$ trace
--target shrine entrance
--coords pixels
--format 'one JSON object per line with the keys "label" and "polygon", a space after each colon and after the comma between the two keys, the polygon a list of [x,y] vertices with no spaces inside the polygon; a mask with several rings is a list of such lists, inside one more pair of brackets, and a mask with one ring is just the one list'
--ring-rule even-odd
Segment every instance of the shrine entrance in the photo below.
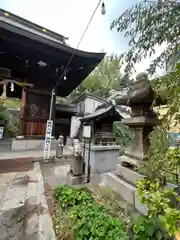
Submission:
{"label": "shrine entrance", "polygon": [[[27,88],[23,88],[22,95],[21,105],[20,116],[20,131],[24,136],[28,138],[29,137],[44,138],[46,131],[46,124],[49,117],[50,104],[51,98],[51,93],[43,91],[32,89]],[[54,111],[54,106],[53,108],[53,113]]]}

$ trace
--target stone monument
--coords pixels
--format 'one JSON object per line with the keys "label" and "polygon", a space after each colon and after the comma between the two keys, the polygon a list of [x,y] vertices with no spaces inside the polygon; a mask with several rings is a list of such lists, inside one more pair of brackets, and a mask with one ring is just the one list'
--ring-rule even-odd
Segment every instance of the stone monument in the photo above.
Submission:
{"label": "stone monument", "polygon": [[68,180],[70,184],[74,185],[75,184],[80,184],[84,183],[85,179],[84,170],[84,162],[82,154],[83,152],[82,148],[78,139],[74,139],[73,142],[73,153],[72,158],[70,164],[70,170],[67,175],[68,176]]}
{"label": "stone monument", "polygon": [[130,87],[126,94],[120,95],[114,98],[112,101],[113,104],[130,106],[131,110],[131,114],[130,118],[125,118],[120,121],[129,126],[134,133],[134,137],[130,144],[126,148],[123,155],[119,157],[120,161],[120,164],[116,165],[116,171],[107,174],[106,176],[105,185],[109,187],[115,191],[128,203],[132,205],[141,213],[145,215],[147,214],[147,207],[140,203],[137,193],[136,184],[138,180],[139,180],[145,177],[134,170],[143,164],[148,154],[150,145],[149,135],[152,131],[154,126],[158,123],[157,115],[153,112],[152,105],[155,95],[155,94],[149,83],[147,73],[141,73],[137,75],[136,80]]}
{"label": "stone monument", "polygon": [[148,154],[150,145],[149,135],[152,131],[154,126],[156,125],[158,120],[156,115],[152,109],[152,104],[155,97],[155,94],[149,83],[148,76],[146,73],[141,73],[137,75],[135,82],[131,85],[129,90],[126,94],[115,97],[113,101],[117,105],[125,105],[131,107],[131,118],[126,119],[122,119],[122,123],[127,124],[134,133],[134,138],[126,149],[123,156],[120,157],[121,164],[132,168],[137,167],[142,164],[142,161],[145,160]]}
{"label": "stone monument", "polygon": [[59,139],[59,144],[57,146],[56,153],[56,157],[57,159],[62,158],[63,154],[64,141],[64,137],[61,135],[60,134],[58,141]]}

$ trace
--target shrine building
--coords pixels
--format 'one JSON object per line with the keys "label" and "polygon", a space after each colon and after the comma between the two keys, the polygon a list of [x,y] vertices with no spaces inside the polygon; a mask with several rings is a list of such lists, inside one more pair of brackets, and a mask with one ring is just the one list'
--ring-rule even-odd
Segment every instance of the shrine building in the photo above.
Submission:
{"label": "shrine building", "polygon": [[[26,20],[4,10],[0,9],[0,95],[3,94],[10,98],[17,98],[21,99],[20,116],[20,124],[19,135],[29,138],[40,138],[45,136],[46,127],[46,123],[49,118],[51,95],[52,89],[56,86],[54,98],[57,96],[64,97],[68,96],[94,69],[104,57],[104,53],[93,53],[82,51],[69,47],[66,42],[67,38],[50,30]],[[57,106],[53,100],[52,118],[54,122],[53,135],[60,129],[61,134],[69,135],[70,127],[69,121],[74,113],[73,109],[62,106]],[[66,66],[71,58],[73,59],[66,69]]]}

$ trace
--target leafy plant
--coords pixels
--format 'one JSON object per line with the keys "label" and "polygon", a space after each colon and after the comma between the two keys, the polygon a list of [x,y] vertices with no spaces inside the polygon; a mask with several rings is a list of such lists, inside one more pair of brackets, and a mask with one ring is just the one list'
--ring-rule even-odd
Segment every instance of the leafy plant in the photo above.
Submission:
{"label": "leafy plant", "polygon": [[137,216],[132,219],[132,220],[129,233],[130,237],[131,240],[161,240],[166,239],[168,238],[164,238],[164,234],[160,230],[156,222],[148,217],[142,216]]}
{"label": "leafy plant", "polygon": [[141,203],[145,204],[147,206],[148,210],[148,216],[152,221],[157,220],[157,221],[162,228],[171,236],[175,236],[176,233],[180,231],[180,212],[178,204],[180,202],[180,198],[177,192],[174,190],[166,188],[158,181],[157,180],[153,182],[152,180],[144,179],[142,180],[141,180],[137,183],[138,193]]}
{"label": "leafy plant", "polygon": [[123,228],[123,223],[117,218],[112,216],[104,206],[95,202],[92,196],[92,192],[88,189],[84,188],[75,188],[64,185],[66,186],[61,186],[56,189],[55,194],[56,199],[59,201],[61,208],[56,214],[53,219],[53,222],[57,238],[58,239],[62,239],[91,240],[89,239],[104,240],[108,239],[117,240],[124,240],[128,239],[125,232]]}
{"label": "leafy plant", "polygon": [[16,137],[18,133],[19,128],[17,127],[19,126],[13,125],[6,125],[4,133],[5,136],[12,137]]}
{"label": "leafy plant", "polygon": [[5,101],[1,96],[0,99],[0,126],[5,126],[8,122],[8,116],[9,118],[7,110],[5,106]]}
{"label": "leafy plant", "polygon": [[8,113],[4,110],[2,111],[0,111],[0,126],[5,126],[8,122],[9,118],[8,120]]}
{"label": "leafy plant", "polygon": [[[134,5],[122,13],[119,18],[112,22],[111,28],[117,28],[117,31],[123,32],[128,39],[129,48],[127,52],[123,54],[122,59],[126,65],[126,70],[128,73],[133,71],[135,65],[147,57],[154,57],[154,59],[147,70],[150,74],[154,74],[158,66],[159,67],[166,67],[168,73],[164,76],[159,78],[154,81],[153,86],[156,92],[159,92],[161,99],[165,99],[168,109],[167,113],[163,117],[160,122],[161,124],[155,128],[151,135],[151,146],[146,164],[147,174],[148,179],[141,180],[138,184],[138,194],[142,203],[147,204],[149,211],[148,217],[152,220],[158,220],[161,225],[168,233],[174,237],[177,231],[179,231],[179,207],[171,205],[172,201],[169,200],[172,196],[179,202],[179,194],[174,192],[173,190],[167,190],[159,180],[161,177],[162,171],[167,166],[171,167],[174,163],[176,161],[174,157],[168,153],[169,149],[167,134],[172,127],[178,127],[180,123],[180,68],[179,57],[180,47],[179,43],[180,37],[180,27],[179,23],[180,17],[180,6],[179,1],[173,0],[163,0],[161,1],[142,1]],[[163,51],[155,56],[157,46],[163,46]],[[163,95],[161,91],[159,91],[163,89]]]}
{"label": "leafy plant", "polygon": [[101,205],[93,203],[94,204],[88,204],[87,206],[83,205],[83,206],[79,205],[74,207],[70,209],[69,214],[69,218],[71,219],[74,231],[75,231],[76,239],[79,240],[90,240],[95,239],[100,240],[104,240],[108,239],[115,240],[117,239],[122,240],[128,239],[123,229],[123,226],[119,219],[116,218],[107,213],[106,209]]}
{"label": "leafy plant", "polygon": [[128,127],[128,126],[125,125],[120,122],[114,122],[113,129],[113,131],[116,137],[118,144],[123,148],[124,148],[129,144],[133,137],[133,134]]}
{"label": "leafy plant", "polygon": [[63,185],[65,186],[61,186],[57,188],[56,187],[55,193],[55,197],[59,202],[62,208],[67,208],[71,207],[75,205],[79,205],[80,204],[85,205],[94,201],[93,197],[92,196],[91,191],[85,188],[74,188],[69,186]]}
{"label": "leafy plant", "polygon": [[[122,32],[127,39],[129,47],[127,52],[123,54],[123,62],[125,63],[127,72],[132,71],[134,65],[140,62],[145,58],[154,56],[153,60],[150,65],[149,72],[154,73],[157,67],[173,67],[179,58],[180,44],[179,46],[180,34],[180,28],[179,24],[180,18],[180,6],[179,1],[175,0],[156,0],[152,1],[141,1],[135,4],[130,8],[124,11],[117,19],[113,21],[111,25],[111,29],[116,28],[118,32]],[[156,50],[157,46],[163,46],[162,51],[158,55]]]}
{"label": "leafy plant", "polygon": [[180,174],[180,170],[179,172],[178,166],[180,169],[180,148],[178,147],[177,147],[173,149],[169,149],[166,153],[166,161],[168,164],[168,170],[175,172],[178,174]]}

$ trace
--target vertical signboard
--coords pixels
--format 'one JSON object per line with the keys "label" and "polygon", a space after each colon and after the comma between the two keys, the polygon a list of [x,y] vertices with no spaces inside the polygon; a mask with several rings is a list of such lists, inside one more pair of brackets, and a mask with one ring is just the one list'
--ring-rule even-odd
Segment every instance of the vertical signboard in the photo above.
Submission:
{"label": "vertical signboard", "polygon": [[86,124],[83,129],[83,137],[85,138],[89,138],[90,140],[91,136],[91,126],[90,125],[86,126]]}
{"label": "vertical signboard", "polygon": [[[90,181],[91,168],[90,161],[90,155],[91,141],[92,133],[91,135],[92,131],[92,126],[90,125],[85,125],[83,129],[84,145],[84,164],[86,165],[87,162],[87,170],[85,165],[85,168],[84,166],[85,171],[84,172],[86,173],[87,177],[87,183],[91,182]],[[86,143],[85,141],[87,138],[89,142],[88,151],[88,158],[86,158],[86,146],[85,148]]]}
{"label": "vertical signboard", "polygon": [[49,120],[47,121],[46,130],[45,142],[44,147],[44,159],[49,159],[50,155],[51,145],[51,139],[52,135],[53,121],[51,120]]}
{"label": "vertical signboard", "polygon": [[4,139],[3,138],[4,127],[0,127],[0,139]]}

